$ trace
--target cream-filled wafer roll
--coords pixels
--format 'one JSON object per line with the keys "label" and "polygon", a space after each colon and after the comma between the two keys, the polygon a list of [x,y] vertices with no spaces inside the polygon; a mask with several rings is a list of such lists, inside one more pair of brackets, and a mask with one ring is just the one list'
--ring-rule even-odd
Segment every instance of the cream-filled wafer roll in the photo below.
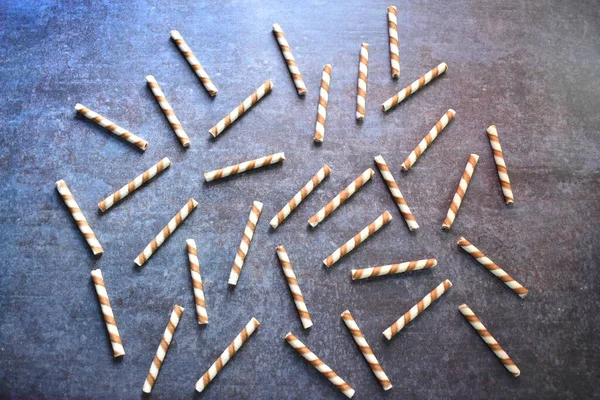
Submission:
{"label": "cream-filled wafer roll", "polygon": [[326,64],[323,68],[318,107],[317,117],[314,135],[314,141],[319,143],[323,143],[325,132],[325,127],[327,112],[328,101],[330,84],[331,74],[331,64]]}
{"label": "cream-filled wafer roll", "polygon": [[196,244],[193,239],[186,239],[186,245],[188,254],[189,266],[192,280],[198,324],[208,324],[208,317],[205,300],[198,256]]}
{"label": "cream-filled wafer roll", "polygon": [[285,160],[285,154],[282,152],[262,157],[230,166],[204,173],[205,181],[208,182],[224,178],[233,175],[245,172],[249,170],[256,169],[281,162]]}
{"label": "cream-filled wafer roll", "polygon": [[421,141],[417,146],[409,155],[405,160],[402,165],[402,170],[407,171],[412,167],[420,156],[437,137],[443,130],[449,122],[453,119],[456,113],[453,109],[449,109],[434,126]]}
{"label": "cream-filled wafer roll", "polygon": [[433,79],[442,74],[446,71],[448,67],[446,63],[441,63],[436,67],[422,76],[411,84],[400,91],[382,104],[383,111],[388,111],[397,106],[401,102],[412,94],[432,81]]}
{"label": "cream-filled wafer roll", "polygon": [[490,259],[470,242],[462,236],[457,243],[460,247],[468,253],[489,271],[497,277],[522,298],[526,297],[528,290],[524,287]]}
{"label": "cream-filled wafer roll", "polygon": [[240,245],[234,260],[230,274],[228,283],[233,286],[237,285],[238,280],[253,237],[255,229],[262,211],[263,203],[254,200],[251,210],[243,235]]}
{"label": "cream-filled wafer roll", "polygon": [[168,223],[159,233],[134,260],[134,263],[141,266],[153,255],[164,242],[178,227],[198,205],[197,201],[191,198],[186,204]]}
{"label": "cream-filled wafer roll", "polygon": [[142,150],[147,150],[148,142],[116,124],[99,114],[78,103],[75,106],[75,110],[112,133],[133,144]]}
{"label": "cream-filled wafer roll", "polygon": [[324,260],[323,263],[328,267],[332,266],[343,257],[363,242],[370,236],[392,220],[391,215],[387,210],[374,221],[349,240]]}
{"label": "cream-filled wafer roll", "polygon": [[374,267],[362,269],[352,269],[352,280],[364,279],[379,276],[397,274],[417,270],[432,268],[437,265],[437,261],[434,257],[430,259],[425,259],[388,265]]}
{"label": "cream-filled wafer roll", "polygon": [[481,322],[467,304],[463,304],[458,307],[460,312],[476,331],[483,340],[494,353],[507,370],[515,377],[520,376],[520,371],[513,361],[503,349],[501,346]]}
{"label": "cream-filled wafer roll", "polygon": [[366,43],[362,43],[361,46],[359,60],[359,69],[357,87],[356,120],[363,120],[366,114],[366,94],[367,88],[368,66],[368,53],[369,45]]}
{"label": "cream-filled wafer roll", "polygon": [[99,209],[103,212],[107,211],[111,207],[136,190],[141,186],[151,180],[161,172],[171,165],[170,161],[166,156],[156,164],[142,173],[127,184],[103,200],[98,205]]}
{"label": "cream-filled wafer roll", "polygon": [[470,154],[468,162],[463,173],[460,181],[442,226],[442,228],[447,230],[451,228],[467,190],[478,161],[479,156],[475,154]]}
{"label": "cream-filled wafer roll", "polygon": [[104,319],[111,343],[114,358],[115,357],[123,356],[125,354],[120,335],[118,331],[116,322],[105,285],[105,283],[100,269],[91,270],[91,275],[102,311]]}
{"label": "cream-filled wafer roll", "polygon": [[290,345],[305,359],[323,375],[345,395],[349,398],[352,398],[355,392],[352,388],[327,365],[294,335],[290,332],[288,332],[285,337],[286,342]]}
{"label": "cream-filled wafer roll", "polygon": [[169,33],[171,37],[178,47],[190,65],[194,70],[196,74],[207,91],[211,96],[215,96],[218,91],[216,87],[190,48],[177,30],[174,30]]}
{"label": "cream-filled wafer roll", "polygon": [[273,32],[279,45],[280,49],[288,67],[289,71],[291,75],[295,86],[299,95],[304,95],[308,92],[304,82],[301,74],[299,70],[292,52],[288,42],[280,25],[277,23],[273,25]]}
{"label": "cream-filled wafer roll", "polygon": [[497,130],[495,125],[492,125],[486,129],[493,153],[499,179],[506,204],[514,204],[514,198],[503,154]]}
{"label": "cream-filled wafer roll", "polygon": [[342,204],[363,186],[367,182],[372,178],[374,171],[370,168],[366,170],[320,210],[307,221],[313,228],[315,227],[332,213]]}
{"label": "cream-filled wafer roll", "polygon": [[168,323],[158,348],[143,386],[143,393],[151,393],[154,384],[160,371],[161,366],[168,350],[174,334],[180,320],[185,309],[175,304]]}
{"label": "cream-filled wafer roll", "polygon": [[449,280],[445,280],[428,294],[407,312],[383,332],[383,334],[389,341],[410,322],[426,309],[450,288],[452,284]]}
{"label": "cream-filled wafer roll", "polygon": [[277,246],[276,251],[278,257],[290,290],[303,327],[305,329],[310,328],[313,324],[310,315],[308,311],[296,277],[294,272],[286,250],[284,246]]}
{"label": "cream-filled wafer roll", "polygon": [[399,189],[398,185],[395,180],[390,170],[382,156],[379,155],[375,157],[376,164],[387,186],[405,221],[410,231],[413,231],[419,228],[419,226],[407,203]]}
{"label": "cream-filled wafer roll", "polygon": [[273,89],[273,84],[269,79],[258,88],[239,105],[215,125],[209,129],[209,133],[214,137],[216,137],[220,134],[243,114],[246,112]]}
{"label": "cream-filled wafer roll", "polygon": [[147,83],[151,90],[156,100],[161,108],[173,130],[178,138],[183,147],[189,147],[190,143],[189,138],[183,128],[174,111],[164,94],[154,76],[148,75],[146,78]]}
{"label": "cream-filled wafer roll", "polygon": [[223,352],[200,379],[199,379],[195,385],[195,390],[198,392],[202,392],[221,370],[241,347],[244,343],[254,332],[260,325],[259,321],[253,317],[245,326],[241,332],[236,337],[233,341]]}
{"label": "cream-filled wafer roll", "polygon": [[398,78],[400,74],[399,53],[399,41],[398,37],[397,14],[397,8],[394,6],[388,6],[387,10],[388,22],[389,44],[390,58],[391,72],[392,78]]}
{"label": "cream-filled wafer roll", "polygon": [[313,190],[330,174],[331,170],[328,165],[324,165],[311,179],[306,185],[302,187],[288,203],[274,216],[270,222],[270,226],[274,229],[278,227]]}
{"label": "cream-filled wafer roll", "polygon": [[359,328],[350,312],[347,310],[340,315],[351,334],[353,338],[370,367],[375,376],[382,386],[384,390],[388,390],[392,388],[392,384],[384,371]]}
{"label": "cream-filled wafer roll", "polygon": [[103,254],[103,249],[92,230],[64,180],[60,180],[56,182],[57,190],[68,208],[80,231],[88,244],[94,255],[98,256]]}

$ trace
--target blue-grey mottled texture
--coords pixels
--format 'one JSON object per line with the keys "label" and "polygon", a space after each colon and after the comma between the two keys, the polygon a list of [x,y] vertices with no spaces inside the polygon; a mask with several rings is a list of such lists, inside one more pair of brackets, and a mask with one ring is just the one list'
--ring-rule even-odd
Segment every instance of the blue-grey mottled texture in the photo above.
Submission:
{"label": "blue-grey mottled texture", "polygon": [[[291,330],[356,389],[356,398],[588,398],[597,395],[600,346],[598,341],[600,176],[600,13],[597,1],[541,2],[475,0],[398,2],[401,72],[398,82],[390,78],[386,11],[387,1],[308,2],[216,1],[65,1],[3,0],[0,5],[0,361],[0,397],[137,399],[174,303],[187,308],[152,393],[155,398],[193,398],[195,382],[253,315],[263,325],[201,396],[206,399],[343,398],[333,386],[284,343],[283,336]],[[385,157],[422,229],[410,234],[377,171],[372,181],[316,229],[308,229],[307,219],[361,172],[374,165],[373,156]],[[89,272],[95,267],[103,271],[126,352],[122,360],[114,361]],[[102,216],[96,203],[166,155],[174,164],[156,180]],[[383,393],[339,317],[346,308],[352,312],[395,387]],[[457,306],[468,302],[520,368],[523,375],[513,379],[460,315]],[[56,192],[54,181],[65,178],[106,252],[95,260]],[[274,250],[278,244],[286,245],[315,325],[309,332],[303,332]],[[350,269],[416,259],[437,256],[440,265],[431,270],[352,283]],[[197,209],[143,268],[134,268],[133,259],[191,196],[200,201]],[[237,289],[228,289],[227,280],[253,200],[266,204]],[[455,245],[463,234],[531,291],[522,300]],[[210,322],[205,328],[197,325],[185,247],[187,237],[197,240]],[[388,343],[380,333],[446,277],[454,283],[452,289]],[[283,164],[205,185],[202,172],[280,151],[287,153]],[[387,209],[393,214],[393,222],[329,270],[320,261]],[[273,92],[214,141],[206,131],[268,78],[275,82]],[[325,162],[333,174],[273,233],[267,222]],[[497,123],[516,200],[515,208],[505,208],[485,128]],[[74,113],[78,101],[149,141],[145,154]],[[470,152],[481,155],[472,183],[450,233],[440,227]],[[191,148],[183,150],[144,81],[147,74],[154,74],[190,137]],[[380,110],[381,102],[444,60],[449,71],[386,115]],[[456,109],[457,117],[408,173],[400,173],[401,162],[448,108]],[[274,22],[282,24],[310,92],[299,99],[270,28]],[[312,142],[322,65],[333,64],[325,143],[319,147]],[[361,125],[354,120],[359,43],[370,43],[367,117]],[[220,90],[212,100],[168,35],[178,28]]]}

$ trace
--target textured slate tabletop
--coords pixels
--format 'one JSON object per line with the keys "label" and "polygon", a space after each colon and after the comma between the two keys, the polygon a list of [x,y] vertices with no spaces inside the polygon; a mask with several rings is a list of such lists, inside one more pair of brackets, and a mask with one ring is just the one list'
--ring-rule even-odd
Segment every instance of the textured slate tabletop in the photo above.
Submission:
{"label": "textured slate tabletop", "polygon": [[[226,2],[9,1],[0,4],[0,131],[0,397],[17,398],[137,398],[174,303],[186,309],[153,391],[154,398],[193,398],[194,384],[253,315],[262,325],[200,397],[207,398],[343,398],[342,394],[286,344],[283,337],[290,329],[356,390],[356,398],[590,398],[598,395],[593,386],[600,375],[598,329],[600,178],[600,72],[600,10],[596,1],[546,2],[497,1],[397,2],[402,73],[397,82],[390,78],[385,2]],[[306,220],[374,161],[378,153],[385,157],[422,229],[409,233],[379,174],[318,228],[309,230]],[[89,271],[94,267],[102,269],[127,355],[114,361]],[[159,178],[102,216],[96,203],[165,156],[174,164]],[[95,260],[54,188],[55,180],[65,179],[106,251]],[[143,268],[134,268],[133,259],[191,196],[200,202],[198,208]],[[339,315],[349,308],[395,387],[384,393],[353,342]],[[315,325],[308,333],[303,331],[274,251],[281,243],[287,248]],[[227,279],[253,200],[265,204],[238,288],[228,290]],[[468,303],[521,369],[521,376],[513,379],[459,313],[457,306]],[[358,282],[351,282],[350,269],[436,256],[436,269]],[[185,245],[187,237],[197,240],[210,323],[203,328],[196,323]],[[531,290],[522,300],[455,244],[462,234]],[[285,163],[210,184],[203,183],[202,172],[280,151],[286,152]],[[389,343],[380,333],[445,278],[455,286]],[[268,78],[275,82],[273,92],[215,141],[206,131]],[[84,104],[150,141],[144,154],[75,114],[74,104]],[[387,209],[395,219],[333,268],[325,269],[321,260]],[[494,122],[498,127],[516,199],[514,208],[505,208],[485,129]],[[333,174],[274,232],[267,222],[325,162]],[[440,227],[470,152],[481,155],[476,172],[451,232]],[[380,111],[380,103],[442,61],[450,65],[447,73],[387,114]],[[183,150],[145,83],[147,73],[156,77],[191,139],[190,149]],[[408,173],[400,173],[401,162],[448,108],[454,108],[458,116]],[[298,97],[270,28],[274,22],[282,24],[309,90],[305,99]],[[312,141],[322,65],[333,64],[325,143],[318,148]],[[220,90],[216,98],[210,98],[168,35],[178,28]],[[358,125],[354,119],[359,43],[370,43],[366,120]]]}

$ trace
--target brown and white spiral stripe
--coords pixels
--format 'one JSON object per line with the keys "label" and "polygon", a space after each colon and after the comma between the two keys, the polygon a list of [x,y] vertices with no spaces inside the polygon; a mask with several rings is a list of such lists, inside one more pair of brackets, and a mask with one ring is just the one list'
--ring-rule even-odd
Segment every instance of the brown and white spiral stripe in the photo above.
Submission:
{"label": "brown and white spiral stripe", "polygon": [[313,324],[310,315],[308,311],[296,277],[294,272],[286,250],[284,246],[277,246],[276,252],[293,298],[293,299],[304,329],[310,328]]}
{"label": "brown and white spiral stripe", "polygon": [[233,341],[223,352],[200,379],[199,379],[195,385],[195,390],[198,392],[202,392],[221,370],[241,347],[244,343],[254,332],[260,325],[259,321],[253,317],[245,326],[241,332],[236,337]]}
{"label": "brown and white spiral stripe", "polygon": [[108,295],[103,277],[100,269],[91,270],[91,275],[102,311],[104,319],[111,343],[113,351],[113,356],[116,357],[123,356],[125,353],[115,319]]}
{"label": "brown and white spiral stripe", "polygon": [[274,164],[281,162],[285,160],[285,154],[282,152],[240,163],[204,173],[205,181],[208,182],[224,178],[233,175]]}
{"label": "brown and white spiral stripe", "polygon": [[324,141],[326,119],[330,84],[331,74],[331,70],[332,68],[330,64],[326,64],[323,68],[318,107],[317,117],[314,135],[314,141],[320,143]]}
{"label": "brown and white spiral stripe", "polygon": [[146,78],[147,83],[151,90],[156,100],[161,108],[173,130],[178,138],[183,147],[189,147],[190,143],[189,138],[183,128],[174,111],[164,94],[154,76],[148,75]]}
{"label": "brown and white spiral stripe", "polygon": [[277,23],[273,25],[273,32],[279,45],[280,49],[285,60],[297,90],[298,95],[304,95],[308,92],[304,82],[301,74],[288,42],[280,25]]}
{"label": "brown and white spiral stripe", "polygon": [[362,269],[352,269],[352,280],[364,279],[379,276],[397,274],[412,271],[426,269],[435,267],[437,265],[437,261],[434,257],[430,259],[425,259],[388,265],[374,267]]}
{"label": "brown and white spiral stripe", "polygon": [[192,239],[187,239],[186,244],[188,255],[189,265],[193,288],[198,324],[208,324],[208,317],[205,300],[202,280],[201,275],[197,249],[195,241]]}
{"label": "brown and white spiral stripe", "polygon": [[394,6],[388,6],[387,12],[388,20],[389,46],[390,54],[390,58],[391,72],[392,78],[398,78],[400,74],[400,67],[398,30],[397,21],[397,8]]}
{"label": "brown and white spiral stripe", "polygon": [[492,125],[486,129],[493,153],[499,179],[506,204],[514,204],[514,198],[509,177],[508,174],[497,130],[495,125]]}
{"label": "brown and white spiral stripe", "polygon": [[230,274],[228,283],[233,286],[237,285],[238,280],[246,258],[258,221],[262,211],[263,203],[254,200],[251,210],[243,235],[240,245],[234,260]]}
{"label": "brown and white spiral stripe", "polygon": [[426,309],[450,288],[452,284],[449,280],[445,280],[428,294],[407,312],[383,332],[383,334],[389,341],[410,322]]}
{"label": "brown and white spiral stripe", "polygon": [[218,91],[216,87],[190,48],[177,30],[174,30],[169,33],[171,37],[178,47],[190,65],[194,70],[196,74],[199,78],[201,82],[209,94],[214,97]]}
{"label": "brown and white spiral stripe", "polygon": [[75,110],[112,133],[133,144],[142,150],[147,150],[148,142],[140,138],[134,134],[114,123],[106,118],[78,103],[75,106]]}
{"label": "brown and white spiral stripe", "polygon": [[436,67],[432,70],[428,72],[393,96],[382,104],[383,111],[388,111],[396,106],[405,99],[432,81],[433,79],[442,74],[446,71],[448,67],[446,63],[441,63]]}
{"label": "brown and white spiral stripe", "polygon": [[359,58],[359,67],[357,87],[356,120],[363,120],[366,115],[366,94],[367,88],[368,66],[368,53],[369,45],[366,43],[362,43],[361,46]]}
{"label": "brown and white spiral stripe", "polygon": [[468,162],[463,173],[455,194],[451,203],[445,219],[442,225],[442,228],[448,230],[451,228],[467,190],[478,161],[479,156],[475,154],[470,154]]}

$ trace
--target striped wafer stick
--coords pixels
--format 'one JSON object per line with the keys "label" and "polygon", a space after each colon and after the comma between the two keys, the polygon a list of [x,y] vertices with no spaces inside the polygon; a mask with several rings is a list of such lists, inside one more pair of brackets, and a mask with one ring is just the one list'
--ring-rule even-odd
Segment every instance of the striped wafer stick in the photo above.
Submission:
{"label": "striped wafer stick", "polygon": [[445,280],[428,294],[382,333],[389,341],[410,322],[426,309],[450,288],[452,284],[449,280]]}
{"label": "striped wafer stick", "polygon": [[357,88],[356,120],[363,120],[366,114],[366,109],[365,111],[366,103],[367,80],[368,72],[368,51],[369,45],[366,43],[362,43],[361,46],[359,60],[359,68]]}
{"label": "striped wafer stick", "polygon": [[412,167],[420,156],[437,137],[443,130],[449,122],[453,119],[456,113],[453,109],[449,109],[434,126],[421,141],[417,146],[409,155],[405,160],[402,165],[402,170],[407,171]]}
{"label": "striped wafer stick", "polygon": [[235,108],[215,125],[209,129],[209,133],[214,137],[216,137],[220,134],[243,114],[251,108],[268,93],[273,89],[273,83],[269,80],[267,80],[240,104]]}
{"label": "striped wafer stick", "polygon": [[116,357],[123,356],[125,353],[114,316],[102,274],[100,269],[91,270],[91,275],[96,291],[101,308],[113,351],[113,356]]}
{"label": "striped wafer stick", "polygon": [[241,332],[236,337],[233,341],[223,352],[219,357],[206,372],[197,382],[194,389],[198,392],[202,392],[221,370],[241,347],[244,343],[254,332],[260,325],[259,321],[253,317],[245,326]]}
{"label": "striped wafer stick", "polygon": [[71,193],[65,181],[63,180],[56,181],[56,187],[64,202],[68,208],[80,231],[87,242],[94,255],[98,256],[103,254],[103,249],[100,244],[82,212]]}
{"label": "striped wafer stick", "polygon": [[330,84],[331,74],[331,68],[332,68],[330,64],[326,64],[323,68],[318,107],[317,117],[314,135],[314,142],[322,143],[324,139],[325,129]]}
{"label": "striped wafer stick", "polygon": [[351,334],[353,338],[370,367],[372,371],[382,386],[386,391],[392,388],[392,385],[373,352],[359,328],[349,310],[346,310],[340,315]]}
{"label": "striped wafer stick", "polygon": [[285,154],[282,152],[262,157],[230,166],[204,173],[205,181],[208,182],[224,178],[233,175],[245,172],[254,169],[263,167],[281,162],[285,160]]}
{"label": "striped wafer stick", "polygon": [[458,307],[460,312],[476,331],[483,340],[494,353],[507,370],[515,377],[520,376],[520,371],[513,361],[503,349],[470,308],[467,304],[463,304]]}
{"label": "striped wafer stick", "polygon": [[313,190],[330,174],[331,170],[328,165],[324,165],[311,179],[308,183],[302,187],[286,205],[274,216],[270,222],[270,226],[274,229],[278,227]]}
{"label": "striped wafer stick", "polygon": [[94,122],[103,127],[112,133],[133,144],[142,150],[146,150],[149,143],[132,133],[93,111],[78,103],[75,106],[75,110]]}
{"label": "striped wafer stick", "polygon": [[164,94],[154,76],[148,75],[146,78],[147,83],[151,90],[156,100],[161,108],[173,130],[181,143],[183,147],[189,147],[190,141],[188,137],[170,104],[167,100]]}
{"label": "striped wafer stick", "polygon": [[398,185],[395,180],[388,166],[382,156],[379,155],[375,157],[376,164],[387,186],[405,221],[410,231],[413,231],[419,228],[419,226],[407,203],[399,189]]}
{"label": "striped wafer stick", "polygon": [[198,202],[192,198],[186,203],[186,204],[168,223],[159,233],[136,258],[133,262],[139,266],[142,266],[158,249],[165,241],[169,237],[197,206]]}
{"label": "striped wafer stick", "polygon": [[304,329],[310,328],[313,324],[310,315],[308,311],[296,277],[294,272],[286,250],[284,246],[277,246],[276,251],[278,257],[290,290],[292,294],[293,299]]}
{"label": "striped wafer stick", "polygon": [[397,274],[417,270],[432,268],[437,265],[437,261],[434,257],[430,259],[425,259],[388,265],[374,267],[362,269],[352,269],[352,280],[364,279],[379,276]]}
{"label": "striped wafer stick", "polygon": [[194,70],[196,74],[199,78],[201,82],[209,94],[214,97],[218,91],[216,87],[190,48],[177,30],[174,30],[169,33],[171,37],[178,47],[190,65]]}
{"label": "striped wafer stick", "polygon": [[196,244],[193,239],[187,239],[186,244],[188,255],[189,265],[193,286],[197,317],[198,324],[208,324],[208,319],[201,275]]}
{"label": "striped wafer stick", "polygon": [[390,58],[391,72],[392,78],[398,78],[400,74],[399,53],[399,46],[397,20],[397,8],[394,6],[389,6],[387,10],[388,14],[388,24],[389,42]]}
{"label": "striped wafer stick", "polygon": [[448,67],[446,63],[441,63],[436,67],[432,70],[428,72],[393,96],[384,102],[382,106],[383,111],[388,111],[396,106],[405,99],[432,81],[433,79],[442,74],[446,71]]}
{"label": "striped wafer stick", "polygon": [[254,200],[251,210],[243,235],[241,242],[233,263],[228,283],[233,286],[237,285],[238,280],[245,261],[253,236],[257,223],[262,211],[263,203]]}
{"label": "striped wafer stick", "polygon": [[514,198],[502,150],[497,130],[495,125],[492,125],[486,129],[493,153],[499,179],[506,204],[514,204]]}
{"label": "striped wafer stick", "polygon": [[392,220],[391,214],[387,211],[386,211],[370,224],[326,258],[323,262],[325,266],[330,267],[332,266],[343,257],[363,242],[370,236]]}
{"label": "striped wafer stick", "polygon": [[442,228],[447,230],[451,228],[467,190],[478,161],[479,156],[475,154],[470,154],[468,162],[463,173],[460,181],[442,226]]}
{"label": "striped wafer stick", "polygon": [[127,184],[112,194],[107,197],[98,204],[99,209],[103,212],[107,211],[111,207],[136,190],[141,186],[151,180],[161,172],[171,165],[170,161],[166,156],[156,164],[142,173]]}
{"label": "striped wafer stick", "polygon": [[497,277],[522,298],[526,297],[528,290],[519,283],[501,268],[486,256],[477,248],[473,244],[463,237],[461,237],[457,243],[460,247],[468,253],[489,271]]}
{"label": "striped wafer stick", "polygon": [[151,393],[154,384],[160,371],[160,369],[168,350],[174,334],[185,308],[175,304],[168,323],[155,356],[153,360],[144,384],[143,389],[143,393]]}
{"label": "striped wafer stick", "polygon": [[307,221],[313,228],[315,227],[332,213],[342,204],[361,188],[364,184],[370,180],[374,173],[374,171],[370,168],[365,171],[320,210]]}
{"label": "striped wafer stick", "polygon": [[273,26],[273,32],[279,45],[280,49],[285,60],[297,90],[298,95],[304,95],[308,92],[304,82],[301,74],[299,70],[292,52],[288,42],[281,27],[277,22]]}
{"label": "striped wafer stick", "polygon": [[349,398],[352,398],[355,392],[352,388],[327,365],[294,335],[290,332],[288,332],[285,337],[286,342],[290,345],[305,359],[323,375],[345,395]]}

